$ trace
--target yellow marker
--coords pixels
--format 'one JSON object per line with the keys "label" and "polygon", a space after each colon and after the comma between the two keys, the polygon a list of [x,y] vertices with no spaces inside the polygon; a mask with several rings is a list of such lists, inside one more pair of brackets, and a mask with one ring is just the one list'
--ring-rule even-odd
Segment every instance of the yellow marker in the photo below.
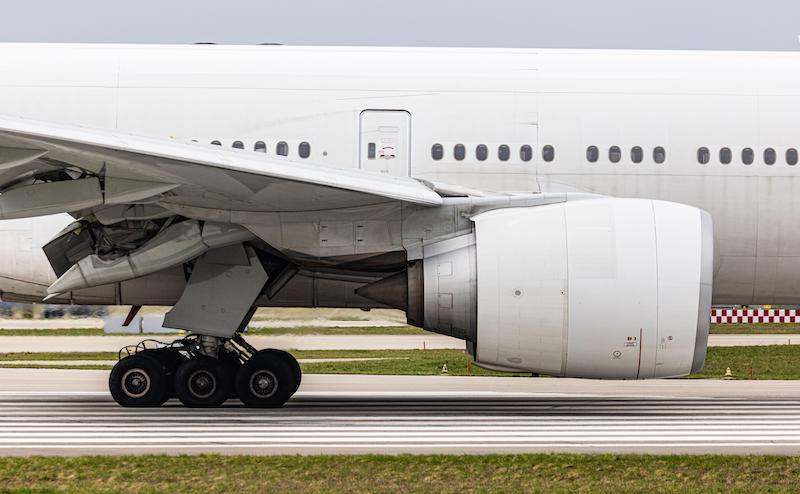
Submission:
{"label": "yellow marker", "polygon": [[447,366],[446,362],[441,369],[441,374],[444,375],[448,375],[449,373]]}
{"label": "yellow marker", "polygon": [[726,380],[730,380],[734,379],[734,377],[731,371],[731,369],[732,368],[728,367],[725,372],[724,379]]}

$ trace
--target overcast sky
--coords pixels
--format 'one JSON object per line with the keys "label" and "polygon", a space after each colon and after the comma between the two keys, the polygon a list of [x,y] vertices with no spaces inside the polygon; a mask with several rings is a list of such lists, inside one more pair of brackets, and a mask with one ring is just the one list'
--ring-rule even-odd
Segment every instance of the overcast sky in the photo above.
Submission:
{"label": "overcast sky", "polygon": [[782,50],[800,50],[800,0],[521,0],[282,0],[278,1],[206,0],[3,0],[2,25],[0,41],[181,43],[208,42],[249,44],[267,42],[291,44],[527,47]]}

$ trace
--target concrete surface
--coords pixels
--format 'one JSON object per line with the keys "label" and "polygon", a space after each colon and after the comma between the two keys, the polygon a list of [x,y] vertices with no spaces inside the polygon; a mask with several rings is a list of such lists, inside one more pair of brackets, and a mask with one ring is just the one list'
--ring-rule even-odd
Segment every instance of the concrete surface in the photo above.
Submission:
{"label": "concrete surface", "polygon": [[103,454],[220,452],[225,453],[399,453],[403,452],[446,453],[524,452],[544,451],[682,453],[800,453],[800,384],[796,381],[595,381],[568,379],[413,376],[307,376],[296,397],[282,410],[246,410],[235,399],[218,409],[184,409],[175,400],[158,409],[122,409],[112,402],[105,391],[107,371],[0,369],[0,454]]}

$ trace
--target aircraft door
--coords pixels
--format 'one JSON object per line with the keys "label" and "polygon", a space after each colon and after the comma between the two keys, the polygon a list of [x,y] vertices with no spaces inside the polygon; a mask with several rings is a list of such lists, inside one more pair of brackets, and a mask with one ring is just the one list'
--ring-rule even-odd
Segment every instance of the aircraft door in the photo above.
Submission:
{"label": "aircraft door", "polygon": [[410,115],[407,111],[399,110],[364,110],[360,116],[360,168],[369,171],[398,176],[410,176]]}

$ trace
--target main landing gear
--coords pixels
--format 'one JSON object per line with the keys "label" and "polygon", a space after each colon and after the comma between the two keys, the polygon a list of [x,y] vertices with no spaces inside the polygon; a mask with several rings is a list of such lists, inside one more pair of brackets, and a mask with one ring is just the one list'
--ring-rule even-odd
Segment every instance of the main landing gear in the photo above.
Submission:
{"label": "main landing gear", "polygon": [[258,351],[237,334],[231,339],[192,335],[168,344],[147,340],[133,347],[127,347],[120,351],[120,361],[113,367],[109,380],[110,393],[117,403],[126,407],[157,407],[176,396],[186,407],[217,407],[230,398],[236,397],[248,407],[263,408],[275,408],[284,405],[299,388],[302,375],[298,361],[290,354],[280,350],[271,349]]}

